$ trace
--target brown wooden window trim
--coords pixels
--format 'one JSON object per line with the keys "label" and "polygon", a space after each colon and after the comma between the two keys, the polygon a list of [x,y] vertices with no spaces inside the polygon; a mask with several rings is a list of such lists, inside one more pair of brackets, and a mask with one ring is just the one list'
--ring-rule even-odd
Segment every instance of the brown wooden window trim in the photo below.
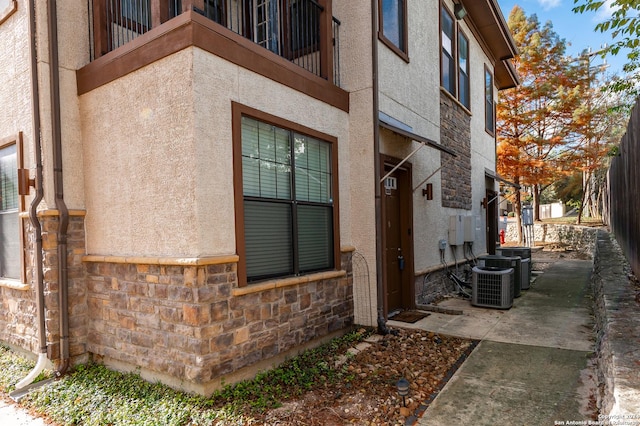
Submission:
{"label": "brown wooden window trim", "polygon": [[239,287],[247,287],[246,257],[244,223],[244,203],[242,165],[242,117],[246,116],[288,130],[315,138],[332,145],[332,175],[333,217],[333,253],[334,270],[340,270],[341,266],[340,233],[339,221],[338,160],[338,142],[337,138],[285,119],[267,113],[236,102],[232,102],[232,130],[235,216],[236,248],[239,257],[237,273]]}
{"label": "brown wooden window trim", "polygon": [[[496,135],[496,112],[495,91],[493,90],[495,83],[494,75],[489,67],[485,63],[484,70],[485,71],[484,78],[485,83],[484,86],[484,97],[483,101],[485,110],[485,131],[494,138]],[[487,75],[490,76],[491,86],[492,112],[493,116],[492,129],[487,128],[487,112],[488,114],[487,105],[487,90],[488,88],[486,82]]]}
{"label": "brown wooden window trim", "polygon": [[[454,16],[447,6],[442,3],[441,2],[438,14],[439,18],[439,55],[440,59],[439,63],[440,77],[440,84],[443,89],[457,100],[457,93],[452,93],[444,86],[443,71],[442,64],[443,66],[443,47],[443,39],[442,35],[443,31],[442,14],[445,10],[453,22],[454,29],[454,33],[451,40],[452,46],[451,51],[452,49],[451,56],[453,61],[456,61],[457,55],[457,49],[456,51],[457,44],[456,42],[457,40],[455,32],[455,25],[456,25]],[[454,68],[457,74],[457,63]],[[458,84],[454,84],[454,92],[457,85]],[[457,79],[456,75],[454,75],[453,78]]]}
{"label": "brown wooden window trim", "polygon": [[468,115],[473,116],[472,112],[464,105],[454,96],[447,90],[443,87],[440,88],[441,93],[448,97],[450,99]]}
{"label": "brown wooden window trim", "polygon": [[402,2],[403,14],[402,30],[403,34],[403,41],[402,46],[398,46],[390,40],[384,35],[382,4],[382,0],[378,0],[378,39],[386,46],[406,62],[409,63],[410,61],[408,50],[408,28],[407,5],[407,0],[397,0]]}
{"label": "brown wooden window trim", "polygon": [[12,14],[16,12],[18,7],[17,4],[17,0],[10,0],[8,5],[4,10],[0,11],[0,25],[6,21]]}
{"label": "brown wooden window trim", "polygon": [[[471,102],[471,52],[470,39],[461,28],[459,23],[453,14],[445,4],[441,1],[439,13],[439,20],[440,60],[440,83],[442,91],[446,92],[451,97],[470,114]],[[443,41],[442,34],[443,30],[442,21],[442,14],[444,10],[452,20],[453,24],[452,45],[452,59],[454,62],[453,67],[454,71],[451,77],[455,80],[453,85],[455,93],[451,93],[444,85],[443,76]],[[464,105],[460,98],[460,65],[458,40],[461,33],[467,42],[467,58],[469,85],[468,89],[469,93],[469,106]]]}
{"label": "brown wooden window trim", "polygon": [[[26,278],[26,247],[25,222],[29,220],[28,218],[24,218],[19,214],[26,210],[26,196],[18,194],[18,212],[20,231],[20,242],[19,242],[21,254],[20,255],[21,264],[20,281],[25,284],[27,283]],[[16,165],[18,170],[24,169],[23,140],[23,133],[19,131],[16,135],[0,139],[0,149],[13,145],[16,145]],[[11,280],[8,278],[0,277],[0,280]]]}

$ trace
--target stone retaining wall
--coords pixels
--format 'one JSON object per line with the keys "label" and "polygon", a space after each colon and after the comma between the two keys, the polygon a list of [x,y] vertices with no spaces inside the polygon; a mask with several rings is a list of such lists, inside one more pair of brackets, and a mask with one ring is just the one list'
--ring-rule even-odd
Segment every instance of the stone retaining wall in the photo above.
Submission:
{"label": "stone retaining wall", "polygon": [[[534,227],[534,238],[536,242],[547,243],[558,243],[564,246],[568,249],[589,253],[593,253],[595,242],[595,236],[598,228],[575,225],[551,224],[545,223],[537,223],[533,225]],[[505,236],[506,243],[509,243],[518,241],[517,228],[517,222],[511,220],[507,225]]]}
{"label": "stone retaining wall", "polygon": [[596,344],[598,381],[600,385],[597,403],[600,414],[622,422],[618,424],[637,424],[638,417],[620,417],[631,415],[637,416],[640,405],[640,371],[638,364],[640,349],[640,314],[639,305],[640,285],[631,278],[631,268],[615,240],[610,234],[600,230],[598,234],[594,263],[593,283],[597,340]]}

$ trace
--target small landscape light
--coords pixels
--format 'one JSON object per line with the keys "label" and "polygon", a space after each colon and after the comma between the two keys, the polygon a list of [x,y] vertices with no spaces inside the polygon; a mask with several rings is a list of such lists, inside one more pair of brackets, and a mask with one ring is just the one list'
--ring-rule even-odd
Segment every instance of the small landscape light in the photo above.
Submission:
{"label": "small landscape light", "polygon": [[401,397],[402,395],[403,402],[403,406],[406,406],[405,397],[408,395],[409,391],[409,383],[403,376],[397,383],[397,387],[398,393]]}

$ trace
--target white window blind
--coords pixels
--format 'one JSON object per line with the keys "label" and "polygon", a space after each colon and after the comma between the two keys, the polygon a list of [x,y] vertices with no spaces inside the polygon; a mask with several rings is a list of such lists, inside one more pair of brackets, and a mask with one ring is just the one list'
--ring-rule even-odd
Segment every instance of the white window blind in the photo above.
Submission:
{"label": "white window blind", "polygon": [[245,246],[248,282],[279,276],[295,275],[318,270],[333,268],[333,213],[331,144],[250,118],[242,117],[242,158]]}

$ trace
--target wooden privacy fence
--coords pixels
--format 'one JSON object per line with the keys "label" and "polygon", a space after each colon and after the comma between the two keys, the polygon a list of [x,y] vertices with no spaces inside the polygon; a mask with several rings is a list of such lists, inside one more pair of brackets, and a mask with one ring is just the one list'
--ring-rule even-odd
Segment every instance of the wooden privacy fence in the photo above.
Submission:
{"label": "wooden privacy fence", "polygon": [[608,174],[609,203],[608,210],[611,229],[630,263],[635,275],[640,277],[640,97],[632,111],[626,133],[621,140],[619,152],[612,159]]}

